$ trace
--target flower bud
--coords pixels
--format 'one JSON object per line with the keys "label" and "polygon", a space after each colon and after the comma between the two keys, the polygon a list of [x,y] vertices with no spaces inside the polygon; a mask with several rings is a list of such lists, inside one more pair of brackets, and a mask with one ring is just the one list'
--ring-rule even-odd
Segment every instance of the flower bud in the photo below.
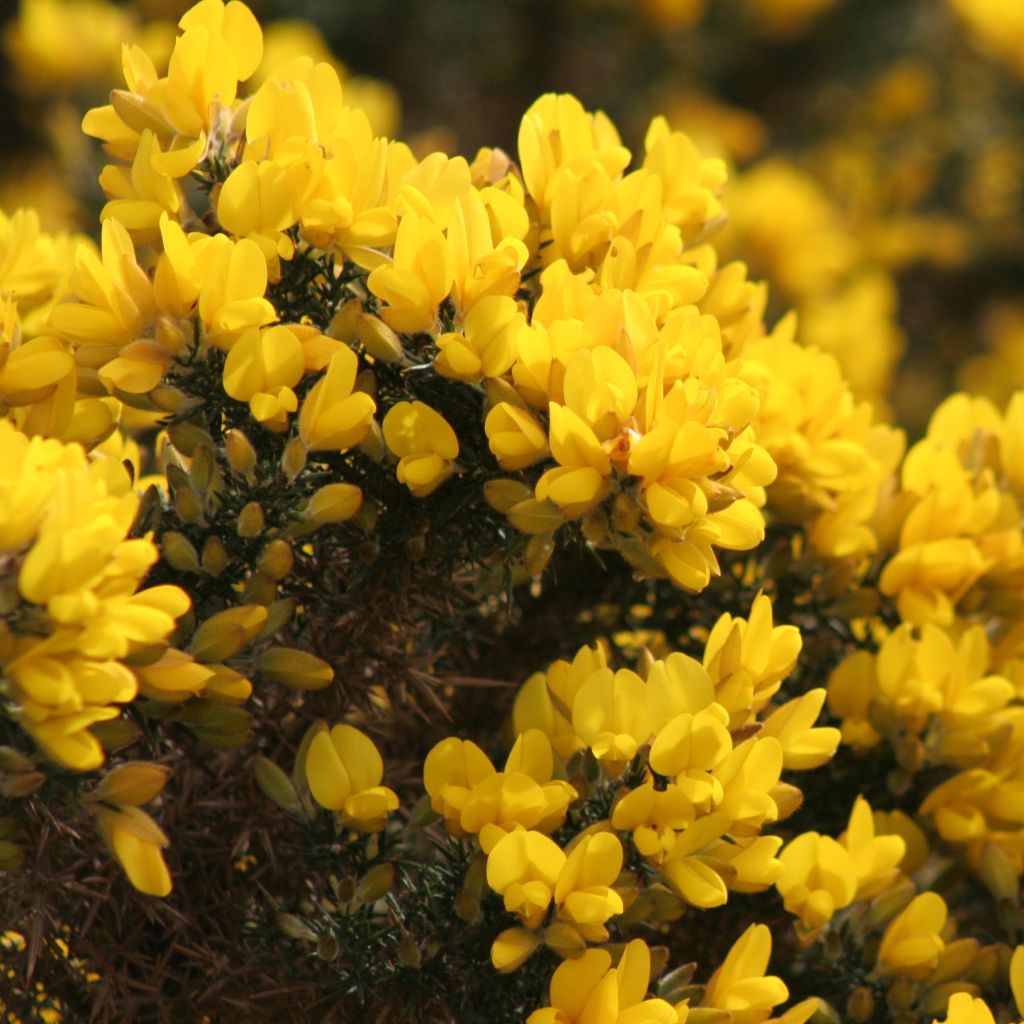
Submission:
{"label": "flower bud", "polygon": [[291,546],[285,541],[280,539],[274,539],[263,550],[257,562],[257,570],[273,581],[279,581],[285,578],[291,570],[294,563],[294,557]]}
{"label": "flower bud", "polygon": [[137,806],[148,802],[157,796],[162,790],[171,773],[168,767],[148,762],[129,762],[114,769],[106,774],[95,791],[93,798],[122,806]]}
{"label": "flower bud", "polygon": [[356,514],[362,502],[362,491],[354,485],[342,483],[324,485],[311,497],[304,512],[305,516],[318,524],[337,523],[344,522]]}
{"label": "flower bud", "polygon": [[253,763],[254,776],[261,791],[280,808],[289,814],[302,815],[302,806],[293,782],[279,766],[265,756],[258,756]]}
{"label": "flower bud", "polygon": [[173,568],[179,571],[196,573],[202,570],[198,553],[190,541],[182,533],[175,531],[168,531],[160,537],[160,544],[164,560]]}
{"label": "flower bud", "polygon": [[236,524],[236,533],[241,537],[250,539],[257,536],[263,531],[265,524],[264,514],[259,503],[253,501],[246,504],[239,514]]}
{"label": "flower bud", "polygon": [[281,931],[290,938],[316,942],[318,935],[303,920],[294,915],[286,913],[282,913],[277,915],[277,924]]}
{"label": "flower bud", "polygon": [[204,544],[201,559],[202,568],[211,576],[217,577],[226,569],[229,561],[228,553],[222,541],[217,536],[209,536]]}
{"label": "flower bud", "polygon": [[225,439],[225,452],[229,466],[237,473],[249,478],[254,472],[257,462],[257,454],[251,443],[241,430],[234,428],[227,432]]}
{"label": "flower bud", "polygon": [[398,335],[380,319],[361,310],[355,316],[353,324],[356,338],[362,345],[365,351],[378,360],[388,363],[403,363],[407,361],[405,353]]}
{"label": "flower bud", "polygon": [[288,443],[281,458],[281,467],[288,482],[292,483],[298,476],[306,465],[307,455],[307,449],[300,437],[293,437]]}
{"label": "flower bud", "polygon": [[395,880],[395,869],[392,863],[383,863],[373,867],[362,877],[356,887],[355,896],[356,901],[363,905],[371,904],[381,899],[391,891]]}
{"label": "flower bud", "polygon": [[298,690],[318,690],[330,685],[334,678],[334,670],[328,663],[302,650],[284,647],[275,647],[262,652],[257,659],[256,665],[259,672],[276,682]]}

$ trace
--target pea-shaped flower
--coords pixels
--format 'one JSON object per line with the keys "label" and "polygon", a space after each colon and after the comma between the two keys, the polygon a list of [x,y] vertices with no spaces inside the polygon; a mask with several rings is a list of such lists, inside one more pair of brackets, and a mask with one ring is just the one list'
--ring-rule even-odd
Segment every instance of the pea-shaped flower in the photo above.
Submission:
{"label": "pea-shaped flower", "polygon": [[388,788],[380,785],[383,774],[383,761],[372,740],[354,727],[342,724],[329,729],[321,728],[313,737],[306,756],[305,771],[307,783],[316,802],[327,809],[338,812],[344,822],[364,831],[376,831],[382,827],[387,814],[398,807],[398,796]]}
{"label": "pea-shaped flower", "polygon": [[441,415],[424,403],[416,401],[398,403],[389,410],[383,421],[384,438],[389,450],[400,459],[397,469],[397,477],[416,497],[426,497],[439,487],[452,471],[452,461],[459,455],[459,443],[454,431]]}

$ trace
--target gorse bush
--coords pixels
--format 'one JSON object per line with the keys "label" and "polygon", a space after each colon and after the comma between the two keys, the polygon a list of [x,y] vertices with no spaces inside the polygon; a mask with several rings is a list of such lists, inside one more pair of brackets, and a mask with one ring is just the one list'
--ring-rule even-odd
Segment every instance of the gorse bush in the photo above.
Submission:
{"label": "gorse bush", "polygon": [[913,446],[854,395],[833,353],[803,343],[793,315],[766,326],[767,289],[714,247],[728,211],[727,168],[657,116],[633,155],[609,119],[568,95],[544,94],[523,115],[516,154],[424,155],[376,133],[329,64],[303,56],[265,67],[261,26],[240,0],[204,0],[183,15],[164,74],[139,44],[124,47],[124,85],[82,123],[107,153],[100,241],[42,232],[32,209],[0,215],[2,334],[0,453],[0,863],[5,1011],[12,1020],[268,1019],[643,1024],[874,1021],[991,1024],[1024,1015],[1019,879],[1024,869],[1024,392],[1002,409],[963,393],[948,398]]}

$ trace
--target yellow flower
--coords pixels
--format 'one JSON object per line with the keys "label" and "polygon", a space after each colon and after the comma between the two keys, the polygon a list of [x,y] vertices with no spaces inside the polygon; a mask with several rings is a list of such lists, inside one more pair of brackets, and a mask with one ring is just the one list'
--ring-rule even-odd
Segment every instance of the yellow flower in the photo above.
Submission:
{"label": "yellow flower", "polygon": [[535,418],[527,409],[503,401],[494,406],[485,419],[485,430],[490,450],[504,470],[512,471],[524,468],[544,458],[548,452],[547,435]]}
{"label": "yellow flower", "polygon": [[977,998],[966,992],[959,992],[950,996],[946,1012],[946,1021],[933,1020],[933,1024],[995,1024],[995,1018],[983,999]]}
{"label": "yellow flower", "polygon": [[268,279],[266,261],[258,245],[250,239],[242,239],[233,244],[226,236],[216,235],[203,239],[196,249],[196,263],[200,282],[198,311],[206,333],[205,338],[209,343],[226,350],[249,328],[263,326],[278,318],[272,304],[264,297]]}
{"label": "yellow flower", "polygon": [[[491,850],[487,859],[487,882],[492,889],[503,897],[506,910],[518,915],[526,928],[537,929],[543,922],[552,903],[556,907],[558,920],[567,925],[585,941],[605,941],[609,935],[604,922],[623,911],[623,900],[610,886],[621,872],[623,852],[618,838],[608,832],[584,835],[567,855],[548,837],[537,832],[518,830],[506,834]],[[492,954],[492,960],[503,959],[501,945]]]}
{"label": "yellow flower", "polygon": [[135,674],[119,660],[136,651],[163,642],[189,607],[188,597],[176,587],[161,586],[135,592],[159,554],[149,538],[128,539],[139,502],[122,465],[111,458],[88,461],[80,446],[24,437],[7,421],[0,421],[4,458],[0,466],[0,548],[10,555],[7,584],[35,624],[23,634],[11,629],[4,636],[0,657],[16,719],[54,761],[79,772],[100,766],[105,753],[88,726],[119,716],[119,705],[131,701],[139,690]]}
{"label": "yellow flower", "polygon": [[368,277],[367,284],[372,293],[385,302],[381,315],[387,324],[397,331],[412,333],[435,330],[439,305],[450,292],[454,276],[453,260],[449,246],[439,227],[431,220],[410,211],[402,218],[398,228],[391,262],[374,268]]}
{"label": "yellow flower", "polygon": [[784,766],[789,769],[806,770],[818,767],[826,763],[834,754],[841,738],[840,731],[832,727],[814,727],[825,701],[826,691],[822,687],[809,691],[775,710],[763,723],[762,736],[773,736],[779,740],[783,748]]}
{"label": "yellow flower", "polygon": [[616,128],[603,113],[588,114],[576,98],[570,95],[545,94],[528,109],[521,122],[518,138],[520,164],[527,189],[543,214],[550,202],[552,189],[563,170],[579,174],[594,166],[600,167],[611,177],[617,176],[629,164],[630,152],[622,146]]}
{"label": "yellow flower", "polygon": [[555,971],[550,986],[550,1006],[534,1011],[527,1019],[527,1024],[602,1024],[678,1024],[680,1017],[676,1009],[662,999],[645,999],[651,978],[651,954],[646,944],[640,939],[635,939],[626,944],[617,967],[611,968],[611,956],[606,950],[585,950],[580,957],[564,961]]}
{"label": "yellow flower", "polygon": [[519,736],[508,757],[504,771],[497,772],[488,758],[474,743],[451,738],[441,741],[429,753],[424,764],[424,785],[435,811],[443,815],[449,830],[455,835],[478,834],[482,850],[487,854],[506,833],[524,829],[551,832],[563,822],[568,803],[577,796],[575,789],[566,782],[552,779],[554,761],[550,741],[538,729],[530,729]]}
{"label": "yellow flower", "polygon": [[582,647],[570,662],[559,660],[552,663],[544,673],[536,673],[527,680],[517,693],[513,709],[513,722],[518,734],[535,727],[547,735],[555,751],[566,761],[575,751],[587,745],[575,734],[571,721],[563,713],[563,709],[571,716],[571,711],[580,688],[594,672],[608,665],[603,647]]}
{"label": "yellow flower", "polygon": [[380,754],[372,740],[354,727],[343,724],[333,726],[330,731],[320,722],[309,745],[304,766],[306,780],[314,799],[322,806],[339,813],[343,823],[365,831],[377,831],[383,827],[388,813],[398,808],[398,796],[390,789],[380,785],[383,774],[383,764]]}
{"label": "yellow flower", "polygon": [[925,978],[936,963],[945,946],[942,936],[948,913],[947,907],[941,896],[932,892],[925,892],[915,897],[911,902],[887,927],[878,950],[878,967],[883,973],[900,975],[915,979]]}
{"label": "yellow flower", "polygon": [[856,896],[858,880],[857,866],[847,849],[832,838],[807,831],[784,846],[779,856],[784,871],[775,884],[784,901],[785,908],[798,916],[804,929],[811,933],[830,921],[836,911],[849,905]]}
{"label": "yellow flower", "polygon": [[170,844],[167,837],[152,819],[137,807],[128,806],[114,810],[102,806],[96,808],[97,819],[102,833],[109,847],[124,869],[132,885],[141,892],[160,897],[168,896],[173,886],[161,850]]}
{"label": "yellow flower", "polygon": [[764,975],[771,953],[771,933],[764,924],[752,924],[734,944],[725,959],[712,976],[707,985],[700,1006],[728,1011],[732,1024],[760,1024],[771,1016],[772,1008],[788,998],[788,988],[778,977]]}
{"label": "yellow flower", "polygon": [[462,332],[451,332],[440,335],[437,340],[440,353],[433,365],[442,376],[475,382],[482,377],[500,377],[508,371],[516,357],[515,340],[525,321],[515,302],[506,296],[489,296],[479,301],[465,316]]}
{"label": "yellow flower", "polygon": [[313,387],[302,403],[298,424],[300,437],[310,451],[336,450],[343,451],[360,443],[369,432],[376,404],[371,396],[361,391],[354,391],[359,360],[349,348],[341,348],[332,354],[325,374]]}
{"label": "yellow flower", "polygon": [[877,834],[870,806],[864,798],[859,796],[855,802],[847,829],[840,837],[839,842],[851,855],[857,880],[857,899],[870,898],[889,888],[899,878],[899,868],[907,848],[904,840],[897,834]]}
{"label": "yellow flower", "polygon": [[265,329],[252,328],[238,339],[229,352],[223,369],[224,391],[237,401],[248,401],[254,418],[269,429],[281,431],[287,427],[289,414],[297,409],[298,401],[293,390],[304,374],[305,362],[302,346],[295,334],[287,326],[279,325]]}
{"label": "yellow flower", "polygon": [[600,668],[593,672],[578,690],[571,706],[573,730],[587,744],[609,774],[614,777],[621,773],[643,744],[648,741],[651,732],[646,707],[646,684],[637,674],[625,668],[614,672],[608,668]]}
{"label": "yellow flower", "polygon": [[452,461],[459,455],[459,443],[454,431],[442,416],[423,402],[398,402],[387,413],[382,424],[385,441],[390,451],[399,458],[397,477],[416,497],[426,497],[435,491],[453,471]]}
{"label": "yellow flower", "polygon": [[551,452],[560,467],[547,470],[539,479],[536,486],[536,496],[539,501],[550,500],[567,515],[578,516],[593,508],[606,494],[606,478],[611,472],[611,463],[590,426],[576,413],[565,406],[552,403],[549,407]]}

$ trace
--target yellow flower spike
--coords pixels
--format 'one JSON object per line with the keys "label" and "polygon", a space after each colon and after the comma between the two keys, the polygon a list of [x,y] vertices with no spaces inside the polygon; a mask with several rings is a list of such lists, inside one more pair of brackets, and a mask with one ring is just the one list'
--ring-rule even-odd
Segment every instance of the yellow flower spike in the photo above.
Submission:
{"label": "yellow flower spike", "polygon": [[764,924],[754,924],[749,927],[732,946],[725,959],[709,980],[701,1002],[701,1007],[711,1007],[728,1011],[734,1024],[760,1024],[771,1016],[772,1008],[786,1000],[789,994],[786,986],[779,977],[765,975],[771,953],[772,944],[770,930]]}
{"label": "yellow flower spike", "polygon": [[814,727],[825,701],[826,689],[819,688],[809,691],[774,711],[764,722],[761,735],[776,737],[783,748],[784,767],[791,770],[808,770],[821,766],[831,759],[839,744],[841,737],[840,731],[832,727]]}
{"label": "yellow flower spike", "polygon": [[477,381],[483,378],[500,377],[509,370],[516,358],[516,340],[525,323],[525,318],[512,298],[505,296],[489,296],[480,300],[465,316],[462,332],[451,332],[440,335],[436,341],[441,354],[435,359],[435,368],[442,376],[465,381]]}
{"label": "yellow flower spike", "polygon": [[942,897],[932,891],[917,895],[906,908],[890,922],[882,938],[878,953],[878,967],[883,973],[903,976],[913,979],[925,978],[934,967],[945,946],[941,933],[946,923],[948,909]]}
{"label": "yellow flower spike", "polygon": [[847,849],[832,838],[813,832],[808,832],[797,837],[784,846],[778,857],[784,868],[775,885],[788,911],[798,916],[803,927],[809,933],[829,922],[836,911],[849,905],[855,898],[857,891],[857,866]]}
{"label": "yellow flower spike", "polygon": [[392,263],[379,266],[371,271],[367,281],[369,290],[385,303],[380,316],[396,331],[410,333],[434,330],[436,323],[439,304],[449,295],[454,277],[453,259],[447,242],[436,223],[410,211],[402,217],[395,240]]}
{"label": "yellow flower spike", "polygon": [[525,409],[505,402],[496,405],[488,414],[485,421],[485,430],[490,450],[502,468],[510,472],[522,469],[543,459],[548,453],[547,435],[534,416]]}
{"label": "yellow flower spike", "polygon": [[298,421],[299,435],[309,451],[344,451],[358,444],[367,436],[376,405],[372,397],[361,391],[353,391],[358,370],[358,359],[350,349],[342,348],[332,355],[325,374],[313,387],[303,402]]}
{"label": "yellow flower spike", "polygon": [[863,797],[858,797],[851,813],[847,830],[840,836],[839,843],[851,854],[857,879],[857,900],[875,896],[887,889],[899,878],[899,868],[907,848],[906,843],[899,835],[876,835],[875,823],[870,806]]}
{"label": "yellow flower spike", "polygon": [[556,843],[540,832],[517,830],[507,834],[494,845],[487,857],[487,883],[492,890],[503,897],[505,910],[518,915],[526,928],[535,929],[540,926],[554,897],[556,882],[566,862],[566,856]]}
{"label": "yellow flower spike", "polygon": [[572,704],[572,725],[576,733],[591,749],[610,776],[617,777],[650,736],[650,729],[646,709],[646,683],[631,670],[623,669],[613,673],[609,668],[601,668],[591,674],[578,690]]}
{"label": "yellow flower spike", "polygon": [[390,451],[399,458],[397,476],[400,483],[404,483],[416,497],[427,497],[436,490],[453,471],[452,462],[459,455],[459,443],[453,430],[442,416],[423,402],[398,402],[387,413],[382,424],[385,441]]}
{"label": "yellow flower spike", "polygon": [[125,807],[115,810],[97,805],[96,812],[100,831],[134,887],[142,893],[162,897],[170,893],[172,884],[161,850],[169,844],[169,840],[150,817],[136,807]]}
{"label": "yellow flower spike", "polygon": [[364,831],[377,831],[383,827],[387,814],[398,808],[398,798],[393,791],[380,785],[383,774],[383,763],[375,744],[364,734],[353,727],[342,724],[314,735],[306,756],[305,767],[306,780],[314,799],[323,807],[340,813],[344,822]]}

